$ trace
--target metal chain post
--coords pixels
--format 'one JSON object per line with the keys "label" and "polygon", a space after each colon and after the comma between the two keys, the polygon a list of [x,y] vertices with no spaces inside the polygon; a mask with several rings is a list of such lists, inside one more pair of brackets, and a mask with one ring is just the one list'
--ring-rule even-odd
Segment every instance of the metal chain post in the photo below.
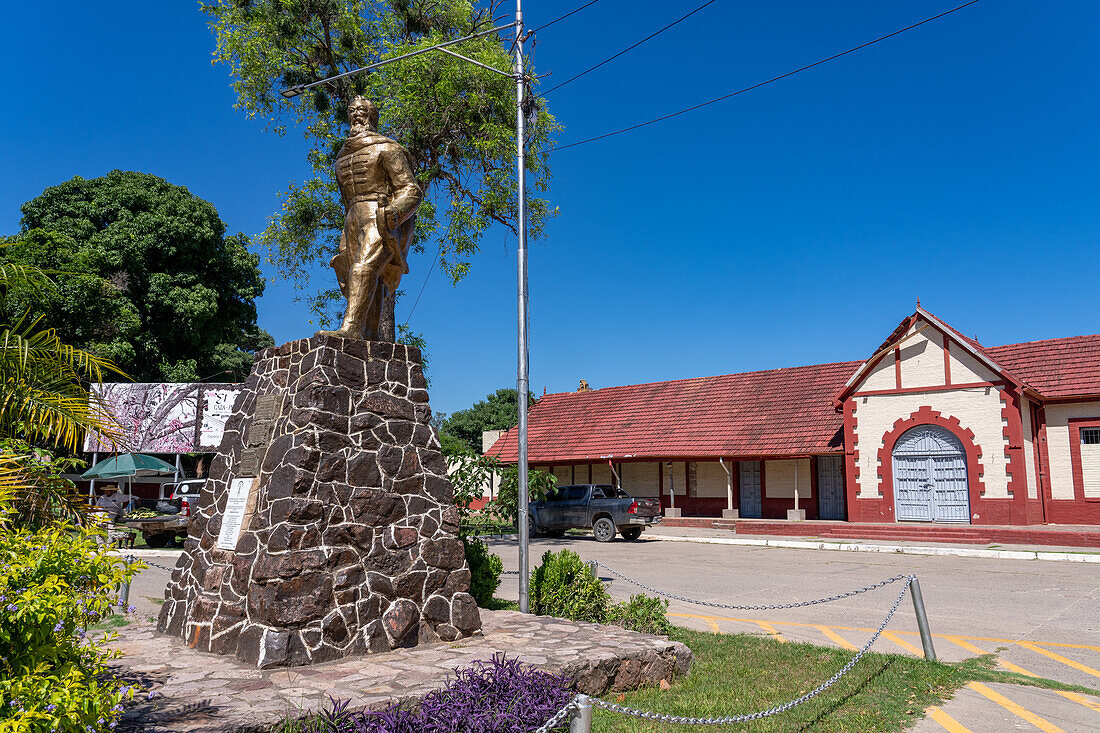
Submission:
{"label": "metal chain post", "polygon": [[919,582],[916,576],[910,576],[910,591],[925,658],[931,661],[936,661],[937,659],[932,640]]}
{"label": "metal chain post", "polygon": [[638,718],[685,725],[725,725],[755,721],[787,711],[817,696],[828,689],[853,668],[871,647],[885,629],[897,609],[915,576],[903,576],[907,581],[881,624],[867,642],[845,666],[819,687],[794,700],[757,713],[716,718],[696,718],[669,715],[635,709],[595,698],[590,699],[593,706]]}
{"label": "metal chain post", "polygon": [[[120,582],[119,592],[118,607],[124,611],[126,610],[129,604],[130,581],[128,579]],[[127,568],[136,560],[131,554],[124,557],[124,562]]]}
{"label": "metal chain post", "polygon": [[544,724],[535,730],[535,733],[548,733],[552,730],[570,715],[577,705],[577,696],[562,708]]}
{"label": "metal chain post", "polygon": [[570,733],[591,733],[593,709],[592,699],[588,696],[583,694],[578,694],[575,699],[575,713],[570,723]]}

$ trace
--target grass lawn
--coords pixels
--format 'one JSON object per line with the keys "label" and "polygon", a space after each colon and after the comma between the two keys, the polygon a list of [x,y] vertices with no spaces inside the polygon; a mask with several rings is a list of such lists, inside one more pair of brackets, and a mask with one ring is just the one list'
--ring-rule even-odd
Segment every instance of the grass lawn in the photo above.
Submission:
{"label": "grass lawn", "polygon": [[[831,677],[854,656],[855,652],[801,643],[784,643],[767,636],[747,634],[722,635],[677,628],[672,636],[693,650],[696,659],[688,676],[671,683],[671,689],[650,688],[623,694],[608,694],[605,699],[642,710],[692,717],[718,717],[758,712],[802,696]],[[943,703],[969,680],[1003,682],[1098,694],[1095,690],[994,670],[993,655],[969,659],[961,663],[940,664],[908,656],[868,653],[853,669],[827,691],[783,714],[736,726],[738,731],[902,731],[923,716],[925,708]],[[645,721],[598,709],[594,711],[594,732],[686,731],[686,726]],[[713,731],[732,727],[691,726],[690,730]]]}

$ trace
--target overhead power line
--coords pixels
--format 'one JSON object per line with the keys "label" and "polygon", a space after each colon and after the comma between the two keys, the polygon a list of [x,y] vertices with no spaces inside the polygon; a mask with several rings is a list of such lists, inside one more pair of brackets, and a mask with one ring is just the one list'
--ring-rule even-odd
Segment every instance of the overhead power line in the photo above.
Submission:
{"label": "overhead power line", "polygon": [[699,109],[775,82],[860,50],[956,12],[977,3],[982,0],[971,0],[963,4],[888,34],[799,68],[730,93],[660,117],[611,132],[568,144],[551,148],[552,151],[563,150],[614,136],[660,122]]}
{"label": "overhead power line", "polygon": [[543,96],[580,78],[625,54],[678,24],[712,4],[718,0],[708,0],[708,1],[676,20],[635,43],[612,56],[598,63],[541,93],[539,96]]}
{"label": "overhead power line", "polygon": [[600,1],[601,0],[590,0],[590,1],[579,7],[549,22],[530,31],[531,33],[535,33],[544,29],[579,12]]}

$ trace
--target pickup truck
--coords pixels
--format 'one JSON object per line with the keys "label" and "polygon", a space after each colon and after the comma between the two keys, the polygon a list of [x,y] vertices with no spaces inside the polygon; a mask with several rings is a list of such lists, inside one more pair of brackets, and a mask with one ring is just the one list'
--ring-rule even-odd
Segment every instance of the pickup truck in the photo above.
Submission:
{"label": "pickup truck", "polygon": [[655,525],[661,521],[659,502],[655,499],[635,498],[619,488],[609,485],[572,485],[558,487],[547,495],[545,500],[529,503],[529,530],[532,537],[542,531],[550,536],[561,537],[567,529],[579,528],[592,529],[595,539],[600,542],[611,542],[618,531],[627,540],[637,540],[645,527]]}

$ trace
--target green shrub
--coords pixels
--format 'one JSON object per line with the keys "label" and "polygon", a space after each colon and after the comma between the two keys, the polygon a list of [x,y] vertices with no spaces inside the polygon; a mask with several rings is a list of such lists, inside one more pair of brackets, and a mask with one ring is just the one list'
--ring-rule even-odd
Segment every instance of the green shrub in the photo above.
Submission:
{"label": "green shrub", "polygon": [[640,594],[632,596],[628,603],[614,603],[600,581],[594,577],[588,565],[575,552],[563,550],[557,553],[547,551],[532,576],[529,593],[531,611],[536,614],[554,616],[571,620],[617,625],[636,631],[653,634],[670,635],[672,627],[667,618],[668,601]]}
{"label": "green shrub", "polygon": [[500,557],[489,552],[488,546],[476,536],[462,534],[465,551],[465,557],[471,571],[471,593],[479,607],[487,607],[491,604],[495,592],[500,583],[500,577],[503,571],[503,564]]}
{"label": "green shrub", "polygon": [[601,623],[605,620],[610,597],[600,581],[593,576],[589,567],[577,554],[568,550],[563,550],[557,553],[547,551],[542,558],[542,563],[535,571],[531,579],[530,590],[530,604],[532,612],[541,615],[549,615],[572,620]]}
{"label": "green shrub", "polygon": [[[89,626],[111,615],[117,584],[131,578],[137,567],[127,568],[121,559],[112,555],[97,531],[58,523],[33,532],[9,527],[0,532],[0,653],[0,733],[39,731],[108,731],[122,711],[121,701],[133,698],[135,690],[107,673],[107,660],[116,655],[102,648],[107,635],[94,639],[85,632]],[[0,516],[6,506],[10,517],[10,503],[0,501]]]}
{"label": "green shrub", "polygon": [[663,635],[667,636],[671,634],[672,626],[667,617],[669,601],[665,599],[638,594],[631,596],[629,602],[612,604],[608,609],[606,623],[618,625],[630,630],[646,633]]}

